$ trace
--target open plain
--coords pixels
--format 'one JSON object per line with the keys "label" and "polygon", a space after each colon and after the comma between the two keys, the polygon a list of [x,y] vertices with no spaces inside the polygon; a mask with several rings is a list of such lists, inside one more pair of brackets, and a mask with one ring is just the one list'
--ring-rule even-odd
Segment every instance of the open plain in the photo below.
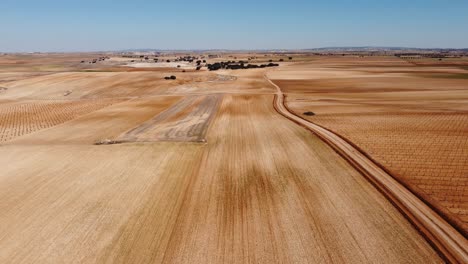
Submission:
{"label": "open plain", "polygon": [[[449,64],[435,60],[414,62],[391,56],[319,56],[308,54],[226,53],[204,58],[210,63],[237,59],[259,64],[278,61],[279,67],[216,71],[196,70],[195,63],[175,63],[180,54],[159,54],[160,66],[139,57],[131,58],[115,54],[12,54],[0,56],[0,226],[0,263],[441,263],[467,260],[468,186],[468,58]],[[430,209],[453,231],[456,245],[440,245],[381,189],[319,135],[281,115],[277,109],[278,96],[285,96],[284,111],[325,128],[349,142]],[[448,255],[441,247],[459,250]],[[164,79],[172,74],[177,79]]]}

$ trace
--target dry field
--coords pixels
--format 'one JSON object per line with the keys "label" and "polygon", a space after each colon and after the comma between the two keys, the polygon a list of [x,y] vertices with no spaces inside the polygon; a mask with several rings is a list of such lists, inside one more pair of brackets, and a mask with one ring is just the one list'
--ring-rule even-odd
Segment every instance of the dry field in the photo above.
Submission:
{"label": "dry field", "polygon": [[95,111],[119,102],[118,100],[83,100],[79,101],[60,101],[56,102],[46,101],[20,101],[0,104],[0,142],[5,142],[24,135],[55,126],[62,123],[72,120],[78,117]]}
{"label": "dry field", "polygon": [[159,114],[137,127],[120,136],[117,140],[124,142],[141,142],[164,141],[183,141],[206,142],[205,135],[212,119],[223,96],[217,95],[208,95],[206,96],[188,96],[178,102],[163,112]]}
{"label": "dry field", "polygon": [[[271,76],[280,87],[288,93],[287,99],[289,108],[307,120],[332,130],[351,142],[384,167],[395,177],[442,214],[466,236],[468,231],[468,80],[463,78],[468,72],[461,67],[439,65],[435,66],[415,66],[404,61],[397,59],[388,66],[381,66],[389,58],[357,59],[328,59],[319,63],[298,65],[282,68]],[[308,111],[315,112],[314,116],[303,115]]]}
{"label": "dry field", "polygon": [[[0,93],[0,237],[0,263],[443,263],[443,259],[401,212],[364,177],[323,141],[309,131],[278,114],[272,106],[276,89],[264,78],[265,74],[281,76],[304,76],[318,58],[307,58],[301,63],[286,63],[273,72],[262,69],[212,72],[158,68],[133,71],[122,65],[126,60],[112,59],[106,64],[88,69],[74,64],[77,58],[97,56],[93,54],[49,56],[43,65],[54,64],[64,71],[34,75],[0,75],[0,86],[9,88]],[[337,103],[324,100],[329,94],[296,92],[292,86],[288,92],[289,106],[299,112],[305,108],[321,113],[313,103]],[[440,129],[447,115],[454,116],[449,119],[463,127],[463,117],[447,111],[430,122],[434,130]],[[454,94],[445,104],[463,111],[463,98]],[[38,58],[16,58],[26,64],[20,69],[28,74]],[[450,131],[439,130],[441,146],[454,138]],[[333,126],[338,122],[331,117],[339,112],[328,112],[332,121],[326,121],[326,112],[316,115]],[[224,59],[253,56],[249,54],[226,55]],[[0,62],[1,72],[9,73],[8,64]],[[167,81],[162,77],[177,74],[177,81]],[[119,144],[101,145],[94,144],[104,140]],[[11,66],[10,72],[21,72],[16,66]],[[337,71],[341,64],[331,61]],[[15,61],[10,54],[6,61]]]}

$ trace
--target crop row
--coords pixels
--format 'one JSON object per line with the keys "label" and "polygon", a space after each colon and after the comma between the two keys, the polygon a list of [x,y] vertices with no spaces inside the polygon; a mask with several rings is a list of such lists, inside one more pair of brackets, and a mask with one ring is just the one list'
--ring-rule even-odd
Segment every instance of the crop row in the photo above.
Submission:
{"label": "crop row", "polygon": [[458,113],[422,113],[401,115],[393,113],[380,115],[367,114],[345,115],[319,115],[309,118],[314,122],[330,129],[346,138],[358,146],[375,160],[387,168],[390,172],[437,201],[464,222],[468,224],[468,114]]}
{"label": "crop row", "polygon": [[20,136],[31,133],[60,124],[78,117],[79,116],[95,111],[117,102],[116,100],[85,100],[81,101],[54,102],[40,101],[28,102],[5,105],[0,108],[0,142],[8,141]]}

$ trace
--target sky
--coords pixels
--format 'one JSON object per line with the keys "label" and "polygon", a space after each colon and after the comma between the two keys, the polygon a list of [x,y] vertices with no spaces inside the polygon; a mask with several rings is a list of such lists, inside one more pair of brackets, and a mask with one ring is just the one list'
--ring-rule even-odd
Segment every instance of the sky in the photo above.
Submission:
{"label": "sky", "polygon": [[361,46],[409,47],[432,48],[468,48],[468,0],[393,0],[378,0],[306,1],[290,0],[286,1],[246,0],[217,1],[201,0],[184,1],[176,0],[161,1],[137,0],[126,1],[112,0],[0,0],[0,52],[34,52],[100,51],[151,48],[175,50],[180,49],[300,49],[326,47]]}

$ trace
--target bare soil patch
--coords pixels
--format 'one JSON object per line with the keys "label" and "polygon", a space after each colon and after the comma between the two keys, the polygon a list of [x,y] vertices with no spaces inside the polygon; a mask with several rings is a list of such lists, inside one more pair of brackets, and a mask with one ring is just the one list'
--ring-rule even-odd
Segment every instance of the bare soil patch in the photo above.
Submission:
{"label": "bare soil patch", "polygon": [[136,141],[141,142],[166,141],[183,141],[206,142],[205,135],[211,120],[215,114],[222,97],[221,95],[208,95],[206,96],[190,96],[183,99],[165,111],[139,126],[122,135],[117,139],[121,141],[132,142]]}

